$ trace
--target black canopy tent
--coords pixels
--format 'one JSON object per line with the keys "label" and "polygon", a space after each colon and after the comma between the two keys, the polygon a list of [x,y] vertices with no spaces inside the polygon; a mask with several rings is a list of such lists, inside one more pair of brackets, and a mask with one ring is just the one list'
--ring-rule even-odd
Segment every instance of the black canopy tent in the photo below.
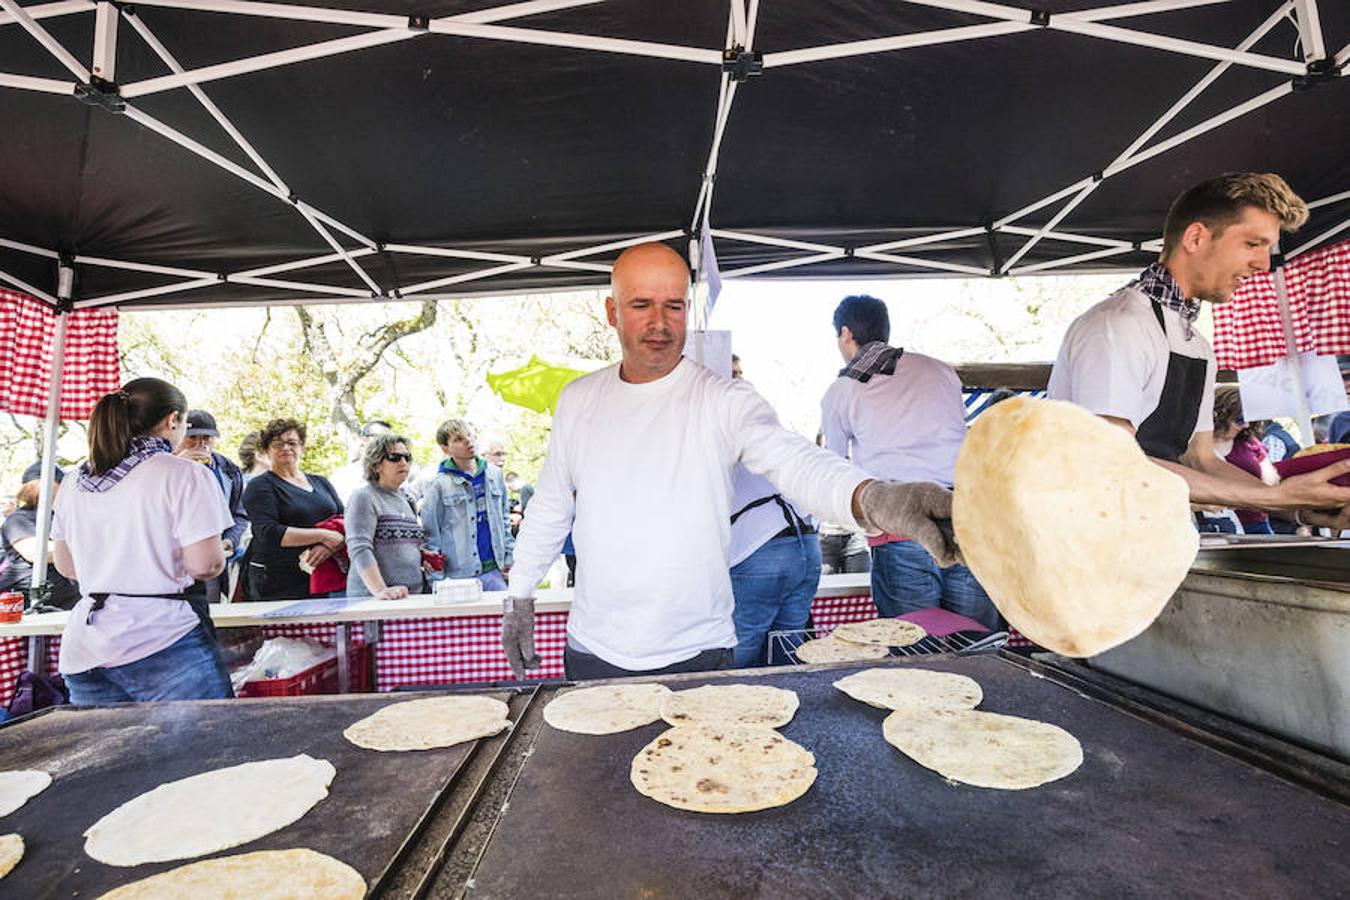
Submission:
{"label": "black canopy tent", "polygon": [[652,0],[531,0],[519,3],[314,0],[294,5],[246,0],[149,0],[135,5],[77,0],[32,4],[0,3],[0,280],[57,304],[60,260],[73,269],[69,296],[76,308],[356,301],[540,290],[601,284],[619,247],[652,237],[681,244],[709,224],[724,278],[979,275],[1138,269],[1152,257],[1166,204],[1188,184],[1224,169],[1276,170],[1317,206],[1291,252],[1318,246],[1350,223],[1350,91],[1341,71],[1350,56],[1350,4],[1312,0],[1013,0],[1004,4],[959,0],[657,3]]}

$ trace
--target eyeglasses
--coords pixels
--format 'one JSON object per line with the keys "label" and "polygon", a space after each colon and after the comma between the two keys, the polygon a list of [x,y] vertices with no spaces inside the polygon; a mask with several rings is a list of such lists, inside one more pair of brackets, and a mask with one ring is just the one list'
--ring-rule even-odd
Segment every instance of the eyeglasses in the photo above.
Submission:
{"label": "eyeglasses", "polygon": [[411,463],[413,459],[413,455],[410,453],[387,453],[384,458],[387,461],[395,463],[400,462],[406,462]]}

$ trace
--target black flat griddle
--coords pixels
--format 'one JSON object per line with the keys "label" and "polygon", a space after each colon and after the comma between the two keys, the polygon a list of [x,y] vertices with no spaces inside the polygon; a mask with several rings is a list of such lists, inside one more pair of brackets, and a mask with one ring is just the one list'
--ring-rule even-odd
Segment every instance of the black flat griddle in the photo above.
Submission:
{"label": "black flat griddle", "polygon": [[[807,794],[787,807],[742,815],[697,814],[669,808],[638,794],[628,781],[631,758],[666,727],[659,723],[615,736],[589,737],[542,727],[467,888],[469,898],[560,897],[1066,897],[1243,897],[1282,898],[1332,896],[1350,883],[1350,808],[1179,734],[1068,689],[1000,656],[898,660],[889,664],[958,672],[974,677],[984,689],[983,710],[1037,718],[1066,728],[1083,742],[1083,767],[1062,780],[1026,792],[993,790],[950,783],[885,744],[881,726],[885,713],[842,695],[831,682],[862,667],[791,670],[752,680],[797,691],[802,707],[782,733],[814,751],[820,776]],[[676,689],[729,680],[697,675],[659,679]]]}
{"label": "black flat griddle", "polygon": [[271,849],[307,848],[331,855],[358,869],[373,892],[473,750],[472,742],[438,750],[394,753],[370,751],[349,744],[341,735],[346,726],[390,703],[418,698],[350,695],[338,697],[272,698],[256,701],[205,701],[56,709],[0,729],[0,768],[41,769],[54,774],[53,785],[0,822],[0,833],[19,832],[27,845],[23,861],[0,884],[0,898],[93,898],[114,887],[191,862],[186,860],[124,868],[99,863],[83,853],[83,831],[111,810],[162,783],[239,763],[302,754],[329,760],[338,770],[328,796],[298,821],[263,838],[211,856]]}

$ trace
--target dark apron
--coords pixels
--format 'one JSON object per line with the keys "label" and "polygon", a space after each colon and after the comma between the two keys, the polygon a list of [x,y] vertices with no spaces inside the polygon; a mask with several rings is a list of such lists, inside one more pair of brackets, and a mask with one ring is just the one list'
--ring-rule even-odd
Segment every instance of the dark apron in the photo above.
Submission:
{"label": "dark apron", "polygon": [[[1167,371],[1157,407],[1136,429],[1137,442],[1148,456],[1177,463],[1185,451],[1196,428],[1200,408],[1207,386],[1208,363],[1206,359],[1189,357],[1169,351]],[[1152,305],[1155,317],[1166,338],[1166,327],[1161,305],[1153,300]]]}

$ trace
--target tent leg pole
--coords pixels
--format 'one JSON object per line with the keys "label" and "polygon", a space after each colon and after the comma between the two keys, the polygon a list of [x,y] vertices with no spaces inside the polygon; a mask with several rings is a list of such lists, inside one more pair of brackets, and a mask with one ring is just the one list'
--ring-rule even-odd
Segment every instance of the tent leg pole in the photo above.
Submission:
{"label": "tent leg pole", "polygon": [[[31,597],[34,604],[45,601],[48,565],[52,507],[54,498],[55,468],[65,350],[69,321],[69,312],[63,308],[57,310],[56,330],[52,348],[46,419],[44,425],[35,552],[32,571]],[[58,295],[63,302],[69,302],[73,286],[73,269],[63,264],[59,268],[59,286]]]}
{"label": "tent leg pole", "polygon": [[1275,271],[1274,282],[1285,340],[1287,359],[1293,383],[1296,405],[1296,422],[1306,445],[1311,445],[1315,439],[1301,368],[1301,362],[1294,330],[1288,295],[1285,271],[1282,265]]}

